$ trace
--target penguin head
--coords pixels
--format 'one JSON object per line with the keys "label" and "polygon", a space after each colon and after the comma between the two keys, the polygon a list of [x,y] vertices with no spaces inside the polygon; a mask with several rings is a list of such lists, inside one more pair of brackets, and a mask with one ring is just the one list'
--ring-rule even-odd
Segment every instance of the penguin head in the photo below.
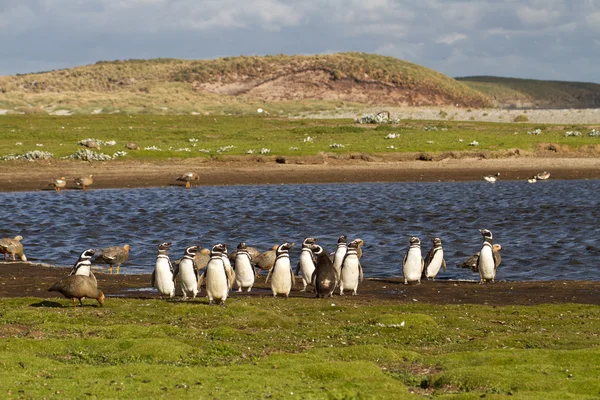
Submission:
{"label": "penguin head", "polygon": [[482,235],[485,239],[490,239],[490,241],[493,237],[492,236],[492,232],[486,229],[481,229],[479,230]]}
{"label": "penguin head", "polygon": [[440,238],[439,237],[435,237],[432,239],[433,245],[434,247],[441,246],[442,244],[442,242]]}
{"label": "penguin head", "polygon": [[292,243],[286,242],[282,244],[281,244],[277,247],[276,254],[279,255],[283,253],[287,253],[290,248],[294,246],[295,243]]}
{"label": "penguin head", "polygon": [[193,245],[194,246],[190,246],[185,249],[185,254],[194,257],[198,250],[199,250],[199,246]]}
{"label": "penguin head", "polygon": [[338,239],[337,243],[339,244],[340,243],[347,243],[347,236],[345,235],[341,235]]}
{"label": "penguin head", "polygon": [[240,242],[238,246],[237,247],[238,250],[246,250],[247,248],[246,243],[244,242]]}
{"label": "penguin head", "polygon": [[409,241],[411,245],[420,245],[420,239],[417,237],[413,236],[411,237],[410,237]]}
{"label": "penguin head", "polygon": [[223,244],[220,243],[213,246],[211,251],[211,255],[216,254],[226,254],[227,252],[227,246],[224,244]]}
{"label": "penguin head", "polygon": [[161,243],[158,247],[158,250],[161,251],[165,251],[169,249],[172,243],[170,242],[163,242],[165,243]]}
{"label": "penguin head", "polygon": [[316,243],[316,239],[312,237],[308,237],[304,239],[302,243],[303,247],[309,247],[311,245]]}
{"label": "penguin head", "polygon": [[320,246],[316,244],[314,244],[310,246],[310,247],[312,251],[315,255],[319,255],[324,253],[324,249]]}
{"label": "penguin head", "polygon": [[96,251],[95,249],[88,249],[84,251],[83,251],[80,256],[79,259],[82,260],[87,260],[92,258]]}

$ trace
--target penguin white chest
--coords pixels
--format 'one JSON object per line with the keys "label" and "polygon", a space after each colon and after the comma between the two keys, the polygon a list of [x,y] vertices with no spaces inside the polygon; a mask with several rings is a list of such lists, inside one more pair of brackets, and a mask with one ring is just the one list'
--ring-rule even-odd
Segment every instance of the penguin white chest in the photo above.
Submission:
{"label": "penguin white chest", "polygon": [[357,255],[349,255],[345,257],[342,265],[341,274],[341,280],[344,288],[355,290],[357,288],[359,281],[359,261]]}
{"label": "penguin white chest", "polygon": [[158,258],[155,265],[155,288],[157,288],[161,294],[166,295],[173,297],[175,293],[175,284],[173,278],[173,274],[171,271],[171,267],[168,260],[163,258]]}
{"label": "penguin white chest", "polygon": [[91,271],[91,264],[80,264],[79,268],[76,270],[75,275],[80,275],[89,276]]}
{"label": "penguin white chest", "polygon": [[194,271],[193,264],[193,260],[187,258],[183,258],[180,263],[179,268],[179,274],[181,283],[181,287],[184,292],[184,294],[189,293],[196,295],[198,291],[198,283],[196,275]]}
{"label": "penguin white chest", "polygon": [[287,296],[290,293],[292,285],[292,274],[290,261],[289,257],[282,257],[277,259],[273,268],[271,284],[271,288],[274,294],[283,294]]}
{"label": "penguin white chest", "polygon": [[488,280],[489,279],[495,279],[495,267],[492,249],[491,246],[484,245],[480,252],[479,263],[479,268],[480,278]]}
{"label": "penguin white chest", "polygon": [[227,297],[229,289],[226,275],[222,259],[211,259],[206,268],[206,289],[209,300],[215,299],[224,301]]}
{"label": "penguin white chest", "polygon": [[339,247],[338,247],[334,255],[334,257],[333,266],[336,272],[338,277],[340,276],[340,272],[342,263],[345,255],[346,255],[347,251],[347,247],[343,246]]}
{"label": "penguin white chest", "polygon": [[443,251],[444,250],[440,249],[435,252],[433,257],[428,266],[427,267],[427,276],[428,278],[433,277],[433,278],[438,274],[441,267],[442,267],[443,257]]}
{"label": "penguin white chest", "polygon": [[300,257],[300,268],[302,276],[305,281],[310,282],[313,272],[314,274],[315,266],[312,256],[312,252],[302,250]]}
{"label": "penguin white chest", "polygon": [[405,262],[403,266],[403,273],[405,281],[410,281],[408,282],[416,281],[420,281],[421,276],[422,272],[422,263],[421,248],[410,248],[407,255]]}
{"label": "penguin white chest", "polygon": [[242,255],[237,255],[235,261],[235,271],[236,275],[235,279],[238,287],[251,287],[254,285],[255,277],[253,269],[249,257],[244,254]]}

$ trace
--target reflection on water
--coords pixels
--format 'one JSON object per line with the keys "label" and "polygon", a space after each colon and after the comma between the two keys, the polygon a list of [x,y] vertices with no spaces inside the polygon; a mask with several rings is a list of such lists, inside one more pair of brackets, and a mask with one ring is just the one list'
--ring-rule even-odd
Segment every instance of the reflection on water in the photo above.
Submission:
{"label": "reflection on water", "polygon": [[157,244],[168,240],[173,242],[171,258],[181,258],[185,247],[192,244],[208,247],[219,242],[227,243],[233,249],[241,240],[263,251],[284,240],[298,243],[292,250],[293,264],[297,262],[301,240],[307,236],[315,236],[327,250],[334,251],[337,236],[345,233],[351,239],[359,237],[365,241],[363,264],[366,277],[401,276],[401,263],[411,235],[420,236],[423,246],[423,256],[429,250],[432,236],[442,237],[448,270],[440,273],[439,278],[463,279],[478,278],[474,273],[454,266],[481,248],[482,238],[477,229],[486,228],[493,232],[495,242],[502,244],[503,261],[497,279],[516,280],[586,279],[600,280],[598,226],[600,181],[551,181],[529,184],[523,181],[501,182],[494,184],[484,182],[438,183],[394,183],[248,186],[136,189],[52,192],[0,193],[0,199],[5,223],[0,229],[0,237],[22,234],[26,255],[31,259],[59,265],[72,265],[83,249],[131,244],[130,260],[122,269],[122,273],[150,273],[154,266]]}

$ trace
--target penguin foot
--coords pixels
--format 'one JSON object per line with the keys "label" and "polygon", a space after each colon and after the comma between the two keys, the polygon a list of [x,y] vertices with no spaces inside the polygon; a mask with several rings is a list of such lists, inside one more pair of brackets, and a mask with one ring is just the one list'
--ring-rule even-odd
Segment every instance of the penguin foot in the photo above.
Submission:
{"label": "penguin foot", "polygon": [[224,301],[221,301],[220,305],[219,303],[220,307],[221,307],[225,308],[226,306]]}
{"label": "penguin foot", "polygon": [[215,304],[213,300],[209,300],[209,301],[208,305],[211,306],[213,306]]}
{"label": "penguin foot", "polygon": [[237,291],[238,292],[242,292],[242,290],[241,286],[240,286]]}
{"label": "penguin foot", "polygon": [[252,288],[251,285],[249,288],[248,286],[247,292],[250,292]]}
{"label": "penguin foot", "polygon": [[359,295],[358,294],[355,290],[353,293],[353,296]]}
{"label": "penguin foot", "polygon": [[344,295],[343,291],[340,290],[340,296],[343,296]]}
{"label": "penguin foot", "polygon": [[404,280],[404,285],[408,285],[408,281],[406,280]]}

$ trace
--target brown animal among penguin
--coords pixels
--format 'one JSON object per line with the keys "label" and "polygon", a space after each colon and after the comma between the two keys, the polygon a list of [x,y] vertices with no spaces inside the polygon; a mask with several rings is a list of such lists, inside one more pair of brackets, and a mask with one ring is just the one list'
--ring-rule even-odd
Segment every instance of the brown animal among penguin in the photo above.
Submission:
{"label": "brown animal among penguin", "polygon": [[53,292],[53,291],[61,293],[67,298],[72,299],[74,308],[76,305],[76,300],[79,300],[80,305],[83,306],[82,299],[85,298],[92,298],[97,300],[100,306],[103,306],[105,297],[103,292],[97,288],[96,280],[89,276],[81,275],[70,275],[57,281],[48,291]]}

